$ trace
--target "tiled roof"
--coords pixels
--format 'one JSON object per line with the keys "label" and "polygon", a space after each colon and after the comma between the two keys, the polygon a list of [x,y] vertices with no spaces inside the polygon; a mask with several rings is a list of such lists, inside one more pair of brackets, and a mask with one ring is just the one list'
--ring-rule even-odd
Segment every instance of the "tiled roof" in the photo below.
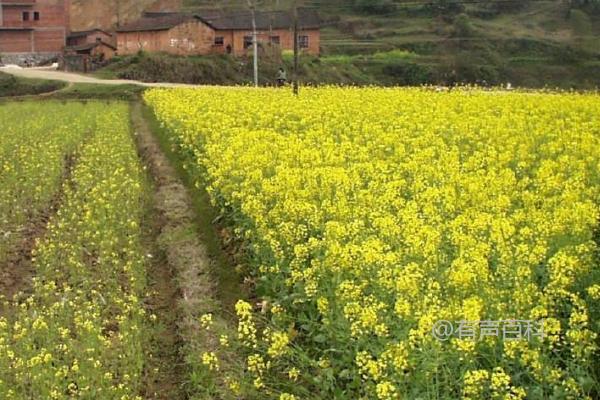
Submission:
{"label": "tiled roof", "polygon": [[79,51],[90,50],[100,45],[101,44],[110,48],[114,50],[117,50],[114,46],[105,42],[102,41],[98,42],[98,41],[94,43],[88,43],[80,45],[66,47],[65,50]]}
{"label": "tiled roof", "polygon": [[[248,11],[242,11],[240,12],[231,12],[208,14],[199,14],[200,17],[216,29],[221,30],[247,30],[252,29],[252,14]],[[287,29],[293,26],[293,16],[291,12],[285,11],[274,11],[272,12],[256,12],[256,21],[257,29],[261,30],[276,29]],[[316,11],[312,9],[298,9],[298,24],[300,29],[320,28],[320,19]]]}
{"label": "tiled roof", "polygon": [[163,15],[152,17],[146,16],[133,22],[127,24],[116,29],[118,32],[154,31],[168,30],[176,26],[194,19],[196,16],[178,13],[164,13]]}
{"label": "tiled roof", "polygon": [[[248,30],[252,29],[252,16],[251,12],[247,10],[231,11],[202,11],[192,14],[176,13],[146,12],[144,20],[153,19],[159,20],[165,18],[180,18],[187,15],[188,17],[193,15],[217,30]],[[256,11],[256,18],[257,29],[261,30],[276,29],[287,29],[293,26],[293,16],[291,12],[285,11]],[[321,20],[316,10],[305,8],[298,8],[298,24],[300,29],[316,29],[320,27]]]}
{"label": "tiled roof", "polygon": [[82,31],[72,31],[68,36],[68,38],[75,38],[84,37],[89,35],[95,32],[101,32],[109,36],[112,36],[112,34],[101,29],[97,28],[94,29]]}

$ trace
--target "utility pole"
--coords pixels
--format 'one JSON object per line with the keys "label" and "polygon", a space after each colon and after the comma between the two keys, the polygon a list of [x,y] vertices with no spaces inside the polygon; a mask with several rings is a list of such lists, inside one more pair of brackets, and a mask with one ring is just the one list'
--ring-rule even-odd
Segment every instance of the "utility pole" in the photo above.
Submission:
{"label": "utility pole", "polygon": [[[121,23],[120,12],[120,0],[117,0],[116,3],[116,10],[117,22],[116,24],[117,28],[120,27]],[[100,26],[100,24],[96,24],[99,26]]]}
{"label": "utility pole", "polygon": [[256,22],[255,3],[252,2],[252,0],[248,0],[248,4],[251,10],[252,16],[253,40],[253,61],[254,79],[254,83],[255,87],[258,87],[258,50],[257,31]]}
{"label": "utility pole", "polygon": [[298,50],[299,52],[298,45],[298,15],[297,0],[294,0],[294,7],[293,14],[294,21],[293,32],[294,48],[293,46],[294,52],[294,57],[293,78],[293,93],[297,96],[299,91],[298,84]]}

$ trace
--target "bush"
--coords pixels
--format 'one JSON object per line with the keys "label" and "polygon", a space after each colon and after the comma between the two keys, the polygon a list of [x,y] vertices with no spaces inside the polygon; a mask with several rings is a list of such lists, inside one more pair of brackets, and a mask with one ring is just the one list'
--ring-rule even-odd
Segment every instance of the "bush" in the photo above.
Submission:
{"label": "bush", "polygon": [[468,15],[463,13],[461,13],[456,17],[453,25],[454,31],[454,36],[459,37],[463,37],[467,38],[475,36],[475,29],[472,25]]}
{"label": "bush", "polygon": [[394,50],[383,52],[377,52],[372,55],[373,60],[381,61],[394,62],[400,60],[413,60],[416,56],[416,54],[412,52],[400,49],[394,49]]}
{"label": "bush", "polygon": [[205,83],[224,84],[236,81],[236,77],[240,81],[239,72],[234,67],[234,63],[228,60],[226,56],[184,57],[179,57],[162,54],[138,54],[131,59],[131,64],[118,74],[119,78],[128,79],[139,80],[147,82],[156,82],[160,81],[199,84]]}
{"label": "bush", "polygon": [[554,49],[553,53],[553,57],[555,61],[559,64],[578,64],[584,60],[589,59],[591,56],[583,50],[575,48],[571,46],[561,46]]}
{"label": "bush", "polygon": [[399,85],[420,85],[430,83],[432,75],[428,68],[415,63],[410,63],[400,62],[398,63],[389,64],[383,67],[383,72],[392,79],[393,82]]}
{"label": "bush", "polygon": [[457,14],[465,11],[465,7],[460,1],[456,0],[435,0],[423,7],[427,10],[435,15],[440,15]]}
{"label": "bush", "polygon": [[492,2],[489,6],[491,10],[497,13],[512,13],[520,11],[529,6],[531,0],[521,0],[517,1],[504,1]]}
{"label": "bush", "polygon": [[571,10],[569,17],[570,24],[574,34],[579,37],[584,36],[593,35],[592,23],[589,16],[584,12],[580,10]]}
{"label": "bush", "polygon": [[64,82],[32,79],[17,78],[11,75],[0,72],[0,97],[17,96],[33,95],[55,91],[65,86]]}
{"label": "bush", "polygon": [[594,15],[600,14],[600,0],[572,0],[571,2],[571,6],[582,10],[590,14],[596,14]]}
{"label": "bush", "polygon": [[14,76],[0,72],[0,93],[3,92],[9,88],[14,86],[16,83],[16,79]]}
{"label": "bush", "polygon": [[391,12],[395,10],[396,6],[393,1],[389,0],[354,0],[354,8],[360,12],[375,14],[382,14]]}

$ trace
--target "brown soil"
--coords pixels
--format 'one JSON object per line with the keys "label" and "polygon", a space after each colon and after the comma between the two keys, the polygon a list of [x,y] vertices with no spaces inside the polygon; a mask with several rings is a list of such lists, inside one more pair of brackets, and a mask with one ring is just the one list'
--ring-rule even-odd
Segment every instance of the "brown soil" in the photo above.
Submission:
{"label": "brown soil", "polygon": [[192,207],[192,201],[183,183],[179,180],[176,170],[171,166],[143,117],[141,104],[132,104],[132,122],[140,156],[149,170],[152,181],[151,209],[148,214],[152,230],[150,247],[160,254],[152,254],[152,261],[148,271],[151,296],[147,301],[149,310],[157,316],[156,324],[158,328],[152,340],[154,355],[147,357],[145,399],[186,399],[184,387],[187,370],[184,357],[193,348],[198,348],[199,316],[207,312],[214,312],[218,306],[214,300],[214,290],[210,275],[211,261],[206,248],[197,232],[195,224],[196,217]]}
{"label": "brown soil", "polygon": [[145,378],[144,399],[155,399],[160,400],[175,399],[184,399],[182,388],[183,362],[179,353],[180,339],[177,333],[177,324],[179,317],[177,310],[177,301],[181,295],[175,282],[175,273],[170,267],[163,252],[157,250],[155,241],[164,223],[164,219],[155,211],[153,199],[150,199],[152,203],[145,219],[146,243],[146,253],[149,260],[147,268],[148,286],[150,296],[146,299],[147,311],[156,316],[156,321],[151,330],[152,334],[145,372]]}
{"label": "brown soil", "polygon": [[[73,167],[75,163],[75,158],[73,154],[68,154],[65,156],[64,167],[59,188],[52,198],[47,208],[37,211],[30,217],[25,225],[20,228],[18,240],[9,250],[4,261],[0,265],[0,295],[2,295],[7,299],[12,299],[16,296],[23,295],[27,295],[34,272],[32,261],[32,252],[36,245],[38,239],[44,237],[47,227],[49,221],[59,208],[63,198],[64,192],[64,185],[70,178]],[[3,310],[0,307],[0,316]]]}

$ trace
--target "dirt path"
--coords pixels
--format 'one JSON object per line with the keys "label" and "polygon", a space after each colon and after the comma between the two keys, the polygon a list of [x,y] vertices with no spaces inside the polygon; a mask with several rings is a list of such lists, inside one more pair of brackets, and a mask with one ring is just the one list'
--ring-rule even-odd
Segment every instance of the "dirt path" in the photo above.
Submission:
{"label": "dirt path", "polygon": [[145,399],[173,400],[186,398],[191,389],[186,390],[184,386],[189,379],[189,366],[185,358],[198,349],[213,346],[219,339],[202,337],[199,316],[219,309],[211,276],[211,259],[196,226],[197,218],[193,210],[191,197],[161,149],[143,116],[141,103],[136,103],[132,106],[131,117],[140,156],[148,168],[152,182],[151,209],[148,215],[152,233],[154,252],[151,265],[148,271],[151,296],[147,301],[149,308],[157,317],[157,328],[153,341],[153,357],[148,359]]}
{"label": "dirt path", "polygon": [[46,69],[27,68],[22,69],[11,67],[0,67],[0,72],[4,72],[18,77],[39,79],[54,80],[72,83],[85,83],[109,85],[116,85],[129,84],[147,87],[202,87],[202,85],[196,85],[177,83],[150,83],[132,80],[110,79],[100,79],[90,76],[75,73]]}
{"label": "dirt path", "polygon": [[178,300],[181,296],[177,285],[175,272],[169,264],[164,253],[156,248],[156,240],[164,224],[164,218],[156,212],[155,201],[152,196],[145,218],[144,229],[146,233],[145,242],[145,249],[149,260],[147,268],[148,286],[150,297],[146,299],[147,311],[156,316],[156,323],[151,326],[149,348],[147,352],[144,383],[145,384],[143,396],[146,400],[154,399],[156,400],[185,399],[183,392],[184,374],[185,376],[184,365],[180,351],[181,345],[177,325],[181,317],[178,311]]}

